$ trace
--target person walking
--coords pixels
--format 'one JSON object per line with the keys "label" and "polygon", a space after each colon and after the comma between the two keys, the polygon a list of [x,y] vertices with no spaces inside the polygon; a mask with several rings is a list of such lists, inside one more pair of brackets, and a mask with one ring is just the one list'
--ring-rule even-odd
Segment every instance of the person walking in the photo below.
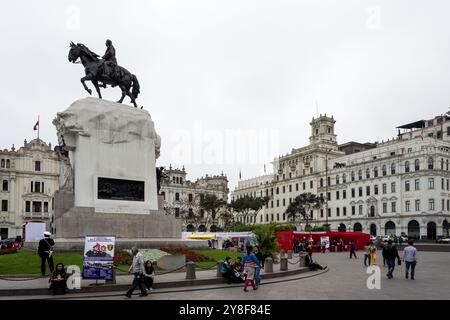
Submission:
{"label": "person walking", "polygon": [[353,240],[351,240],[349,244],[350,256],[350,258],[351,260],[353,255],[354,256],[356,260],[357,258],[355,250],[355,244]]}
{"label": "person walking", "polygon": [[247,253],[244,257],[243,259],[244,265],[244,269],[246,274],[246,278],[244,284],[244,291],[247,292],[248,283],[250,282],[254,290],[257,290],[257,286],[256,286],[254,278],[255,276],[255,266],[259,264],[259,262],[255,255],[252,251],[252,247],[248,247],[247,249]]}
{"label": "person walking", "polygon": [[260,273],[262,268],[264,268],[264,257],[258,246],[255,246],[254,248],[254,252],[257,259],[258,259],[259,263],[255,268],[255,282],[256,286],[259,286],[261,280]]}
{"label": "person walking", "polygon": [[386,260],[388,268],[388,272],[387,275],[388,279],[392,279],[393,278],[393,274],[395,267],[395,261],[397,258],[399,266],[401,264],[400,259],[397,248],[396,247],[393,243],[393,239],[389,239],[387,244],[383,248],[383,254]]}
{"label": "person walking", "polygon": [[54,240],[52,239],[51,238],[51,233],[47,231],[45,232],[44,233],[44,238],[39,241],[38,250],[38,255],[40,256],[41,260],[41,275],[44,276],[46,275],[46,262],[48,262],[48,265],[51,273],[53,273],[54,269],[53,252],[53,248],[55,244]]}
{"label": "person walking", "polygon": [[380,244],[382,245],[382,249],[383,265],[385,268],[386,264],[386,251],[387,245],[383,243],[384,244]]}
{"label": "person walking", "polygon": [[364,254],[364,265],[366,266],[370,266],[371,264],[371,258],[370,260],[371,254],[371,244],[370,242],[366,242],[366,246],[364,248],[365,253]]}
{"label": "person walking", "polygon": [[137,288],[139,288],[141,292],[140,296],[147,296],[148,294],[145,288],[144,281],[145,268],[144,263],[144,259],[142,255],[139,251],[137,247],[132,247],[133,261],[130,267],[128,273],[133,272],[134,276],[133,281],[131,286],[126,293],[126,297],[131,298],[133,291]]}
{"label": "person walking", "polygon": [[407,280],[409,276],[409,269],[411,269],[411,280],[414,280],[415,274],[415,269],[417,261],[417,250],[413,245],[413,240],[409,240],[408,242],[408,246],[405,247],[403,251],[403,261],[404,259],[406,269],[404,270],[406,271],[405,276]]}

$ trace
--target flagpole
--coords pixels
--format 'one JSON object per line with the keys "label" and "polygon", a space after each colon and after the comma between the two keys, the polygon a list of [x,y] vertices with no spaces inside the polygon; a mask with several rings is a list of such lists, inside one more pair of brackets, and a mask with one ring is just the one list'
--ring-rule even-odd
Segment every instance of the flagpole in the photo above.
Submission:
{"label": "flagpole", "polygon": [[40,126],[40,117],[38,114],[38,133],[37,137],[39,141]]}

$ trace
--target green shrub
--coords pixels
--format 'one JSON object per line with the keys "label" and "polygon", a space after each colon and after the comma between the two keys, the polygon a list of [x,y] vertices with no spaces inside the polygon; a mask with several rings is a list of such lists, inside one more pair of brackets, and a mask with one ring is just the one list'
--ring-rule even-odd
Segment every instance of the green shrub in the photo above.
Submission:
{"label": "green shrub", "polygon": [[275,234],[277,226],[276,224],[261,224],[263,225],[258,225],[251,231],[256,235],[259,247],[262,253],[267,257],[271,257],[274,261],[277,259],[278,255],[277,255],[280,250],[278,243],[276,240],[276,236]]}
{"label": "green shrub", "polygon": [[276,232],[283,231],[296,231],[297,229],[297,227],[296,226],[291,224],[286,224],[288,225],[280,225],[276,226],[276,230],[275,230]]}

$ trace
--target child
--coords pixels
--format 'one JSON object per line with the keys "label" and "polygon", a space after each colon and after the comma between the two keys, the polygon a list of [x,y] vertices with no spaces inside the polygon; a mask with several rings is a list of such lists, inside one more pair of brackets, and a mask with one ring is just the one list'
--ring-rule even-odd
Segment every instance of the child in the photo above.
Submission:
{"label": "child", "polygon": [[372,246],[371,251],[371,265],[376,265],[377,251],[376,247],[374,246]]}

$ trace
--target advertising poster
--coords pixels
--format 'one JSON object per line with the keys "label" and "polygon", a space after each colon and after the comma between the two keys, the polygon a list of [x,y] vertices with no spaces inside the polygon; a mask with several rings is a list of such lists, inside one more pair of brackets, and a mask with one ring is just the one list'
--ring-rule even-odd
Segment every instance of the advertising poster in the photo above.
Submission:
{"label": "advertising poster", "polygon": [[328,236],[321,236],[320,241],[322,248],[324,243],[325,245],[326,250],[329,250],[330,246],[330,241]]}
{"label": "advertising poster", "polygon": [[85,241],[83,265],[83,279],[108,280],[112,280],[113,276],[113,272],[114,262],[113,262],[115,246],[115,236],[86,236]]}

